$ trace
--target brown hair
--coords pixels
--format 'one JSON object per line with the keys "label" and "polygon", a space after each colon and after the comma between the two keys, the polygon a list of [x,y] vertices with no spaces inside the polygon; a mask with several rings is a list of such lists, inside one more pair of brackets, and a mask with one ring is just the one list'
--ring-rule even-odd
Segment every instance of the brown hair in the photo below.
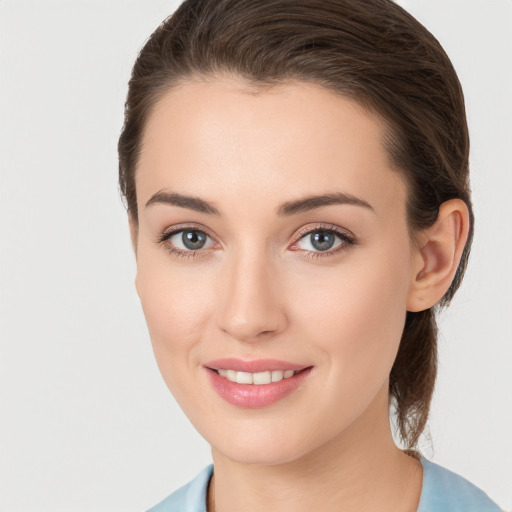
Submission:
{"label": "brown hair", "polygon": [[[356,101],[385,120],[389,128],[385,143],[394,166],[403,175],[409,186],[407,211],[411,234],[433,224],[442,203],[455,197],[464,200],[470,211],[470,233],[456,276],[439,305],[448,305],[460,283],[467,264],[473,231],[473,216],[470,197],[468,171],[469,142],[462,89],[449,59],[439,43],[430,32],[402,8],[388,0],[187,0],[161,24],[144,45],[133,67],[125,108],[125,121],[119,141],[119,185],[130,216],[137,221],[137,203],[135,189],[135,174],[144,128],[153,107],[169,88],[196,77],[229,74],[239,76],[255,86],[263,87],[295,81],[304,81],[317,84]],[[389,390],[397,427],[406,448],[413,450],[426,424],[436,376],[437,354],[437,332],[434,309],[408,313],[399,349],[390,377]]]}

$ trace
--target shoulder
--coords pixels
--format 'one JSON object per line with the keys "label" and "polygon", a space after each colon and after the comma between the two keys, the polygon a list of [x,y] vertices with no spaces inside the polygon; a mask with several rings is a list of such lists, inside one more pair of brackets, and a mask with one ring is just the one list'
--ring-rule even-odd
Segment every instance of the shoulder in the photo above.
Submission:
{"label": "shoulder", "polygon": [[501,512],[499,507],[481,490],[462,477],[438,465],[423,459],[422,458],[423,472],[423,485],[418,512]]}
{"label": "shoulder", "polygon": [[146,512],[206,512],[206,497],[208,485],[213,471],[213,464],[204,469],[190,482],[173,493],[161,502]]}

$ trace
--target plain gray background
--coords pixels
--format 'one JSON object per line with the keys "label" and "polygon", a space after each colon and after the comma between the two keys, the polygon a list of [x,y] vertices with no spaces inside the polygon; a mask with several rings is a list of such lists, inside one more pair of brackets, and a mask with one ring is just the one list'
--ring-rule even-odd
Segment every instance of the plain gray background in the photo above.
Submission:
{"label": "plain gray background", "polygon": [[[0,2],[0,494],[1,512],[120,511],[145,510],[194,476],[210,459],[209,449],[177,407],[158,373],[133,283],[135,269],[123,207],[117,193],[117,141],[130,69],[139,48],[159,22],[174,10],[178,2],[158,0],[120,1],[50,1],[4,0]],[[512,334],[511,330],[512,242],[510,195],[512,180],[509,154],[512,141],[512,2],[508,0],[405,0],[400,2],[437,36],[452,59],[465,89],[472,140],[472,181],[477,222],[473,255],[463,287],[441,322],[440,370],[430,427],[433,448],[424,440],[425,454],[476,483],[507,510],[512,510]]]}

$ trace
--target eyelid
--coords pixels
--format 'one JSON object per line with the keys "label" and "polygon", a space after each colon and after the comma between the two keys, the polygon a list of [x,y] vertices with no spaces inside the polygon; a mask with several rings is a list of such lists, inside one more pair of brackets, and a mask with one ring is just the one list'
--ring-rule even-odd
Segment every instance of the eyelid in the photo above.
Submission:
{"label": "eyelid", "polygon": [[166,241],[172,236],[182,231],[190,230],[203,232],[212,239],[215,243],[220,245],[217,241],[214,235],[205,227],[201,225],[193,223],[185,223],[171,226],[162,231],[158,236],[156,241],[159,243],[162,243]]}
{"label": "eyelid", "polygon": [[[157,243],[162,246],[172,255],[176,258],[184,260],[193,260],[210,256],[211,255],[211,251],[217,249],[220,245],[215,236],[213,236],[207,228],[201,225],[193,223],[185,223],[168,227],[158,235],[156,242]],[[170,240],[174,235],[187,230],[192,231],[196,231],[204,233],[212,242],[212,247],[200,248],[196,250],[192,249],[183,249],[174,245]]]}
{"label": "eyelid", "polygon": [[[348,230],[339,226],[332,224],[319,224],[315,225],[309,225],[302,228],[295,234],[293,243],[289,246],[289,250],[306,253],[310,253],[310,257],[318,257],[332,255],[347,248],[347,246],[352,246],[358,243],[356,236]],[[297,243],[305,237],[316,232],[322,232],[333,233],[341,239],[342,243],[336,248],[324,251],[311,251],[297,247]]]}
{"label": "eyelid", "polygon": [[353,233],[346,229],[341,227],[334,224],[319,224],[315,225],[308,225],[303,227],[296,232],[294,236],[294,243],[305,236],[313,232],[321,231],[328,232],[334,232],[342,237],[356,241],[356,237]]}

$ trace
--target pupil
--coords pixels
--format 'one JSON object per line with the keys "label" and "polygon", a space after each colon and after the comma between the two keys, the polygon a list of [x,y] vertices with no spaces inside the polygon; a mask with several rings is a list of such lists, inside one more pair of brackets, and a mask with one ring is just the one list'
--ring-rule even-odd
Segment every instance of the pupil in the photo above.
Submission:
{"label": "pupil", "polygon": [[200,249],[204,246],[206,241],[206,234],[199,231],[184,231],[182,236],[182,240],[185,247],[191,250],[195,250]]}
{"label": "pupil", "polygon": [[311,242],[314,248],[318,250],[323,251],[330,249],[333,246],[335,241],[334,236],[330,233],[325,233],[319,232],[311,235]]}

